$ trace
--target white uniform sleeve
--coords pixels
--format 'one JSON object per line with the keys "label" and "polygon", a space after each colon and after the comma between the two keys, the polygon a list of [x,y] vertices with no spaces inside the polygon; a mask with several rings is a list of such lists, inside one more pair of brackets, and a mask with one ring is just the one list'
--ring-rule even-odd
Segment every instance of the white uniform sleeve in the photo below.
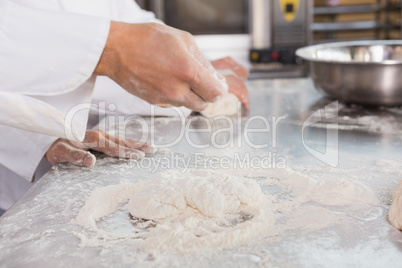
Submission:
{"label": "white uniform sleeve", "polygon": [[[50,105],[46,99],[65,94],[69,94],[73,91],[77,91],[77,97],[65,104],[71,107],[80,102],[90,102],[95,78],[91,77],[101,55],[106,42],[110,25],[109,19],[65,12],[49,11],[32,8],[5,0],[0,0],[0,98],[5,101],[0,106],[0,123],[27,130],[66,138],[65,121],[66,111],[62,111],[56,106]],[[77,123],[67,122],[72,129],[70,132],[78,139],[84,139],[87,115],[76,119]]]}
{"label": "white uniform sleeve", "polygon": [[4,210],[8,210],[12,205],[26,193],[33,184],[25,180],[14,172],[8,169],[0,164],[0,209]]}
{"label": "white uniform sleeve", "polygon": [[6,167],[28,181],[31,182],[36,169],[51,144],[58,138],[25,131],[2,125],[0,125],[0,131],[1,135],[0,144],[0,164]]}

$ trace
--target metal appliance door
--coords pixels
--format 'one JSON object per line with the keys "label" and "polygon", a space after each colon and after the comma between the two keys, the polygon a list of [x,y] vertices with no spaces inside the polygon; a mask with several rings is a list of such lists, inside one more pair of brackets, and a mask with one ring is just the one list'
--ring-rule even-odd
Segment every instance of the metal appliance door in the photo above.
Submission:
{"label": "metal appliance door", "polygon": [[273,47],[298,47],[305,46],[309,41],[308,33],[310,30],[309,20],[310,8],[310,0],[273,0],[273,10],[272,14],[273,18],[273,30],[272,37]]}
{"label": "metal appliance door", "polygon": [[248,33],[248,0],[199,0],[195,1],[183,0],[171,0],[167,1],[163,0],[150,0],[150,6],[152,11],[155,12],[156,16],[164,21],[167,25],[190,32],[195,35],[218,34],[244,34]]}

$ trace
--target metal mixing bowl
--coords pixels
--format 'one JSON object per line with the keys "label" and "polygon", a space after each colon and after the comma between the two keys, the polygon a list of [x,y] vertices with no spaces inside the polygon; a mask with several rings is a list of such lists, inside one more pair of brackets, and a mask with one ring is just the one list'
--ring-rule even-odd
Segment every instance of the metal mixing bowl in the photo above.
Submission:
{"label": "metal mixing bowl", "polygon": [[297,50],[296,54],[309,62],[310,70],[310,74],[316,87],[330,97],[338,99],[343,102],[356,103],[368,105],[378,105],[391,106],[402,105],[402,41],[355,41],[351,42],[332,43],[305,47]]}

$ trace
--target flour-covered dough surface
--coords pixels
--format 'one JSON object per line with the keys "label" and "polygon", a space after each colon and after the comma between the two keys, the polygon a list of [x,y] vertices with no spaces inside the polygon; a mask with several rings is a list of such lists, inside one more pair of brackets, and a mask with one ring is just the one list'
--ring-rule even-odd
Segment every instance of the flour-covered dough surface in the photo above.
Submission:
{"label": "flour-covered dough surface", "polygon": [[97,221],[111,213],[115,212],[119,205],[125,202],[136,192],[141,188],[142,184],[140,183],[138,184],[132,184],[110,185],[106,187],[96,189],[92,192],[91,196],[87,201],[84,206],[80,211],[76,219],[76,223],[80,224],[80,225],[89,227],[96,228],[96,221]]}
{"label": "flour-covered dough surface", "polygon": [[155,175],[147,180],[142,188],[132,196],[128,204],[128,208],[132,216],[145,219],[158,220],[185,213],[189,208],[207,217],[221,217],[227,214],[235,213],[248,206],[258,206],[262,201],[264,197],[260,187],[255,181],[246,178],[230,176],[226,174],[207,170],[192,170],[183,176],[174,175],[169,172]]}
{"label": "flour-covered dough surface", "polygon": [[374,192],[373,192],[366,186],[362,184],[354,182],[341,178],[336,178],[317,182],[311,187],[308,194],[310,200],[329,206],[347,206],[351,203],[355,207],[370,205],[377,205],[379,202]]}
{"label": "flour-covered dough surface", "polygon": [[155,254],[200,254],[228,249],[265,239],[274,239],[289,232],[309,232],[327,228],[336,224],[351,225],[351,218],[355,217],[367,222],[382,216],[382,212],[375,194],[364,185],[356,181],[339,179],[314,179],[288,169],[240,170],[233,170],[229,173],[211,169],[189,170],[185,171],[172,169],[151,176],[142,182],[134,184],[123,183],[95,189],[84,205],[73,223],[86,227],[89,234],[76,234],[81,240],[81,246],[94,246],[113,247],[114,243],[127,245],[134,250],[139,250]]}
{"label": "flour-covered dough surface", "polygon": [[398,185],[393,195],[391,209],[390,207],[389,215],[389,219],[392,225],[396,228],[400,230],[402,230],[402,180],[401,180]]}
{"label": "flour-covered dough surface", "polygon": [[[208,118],[212,118],[218,116],[231,116],[238,115],[241,111],[241,103],[237,97],[233,93],[226,92],[221,99],[214,103],[210,103],[205,110],[201,111],[200,113]],[[236,73],[229,69],[218,69],[217,72],[223,76],[232,75],[237,77]],[[224,84],[228,90],[229,87],[225,80]]]}
{"label": "flour-covered dough surface", "polygon": [[[201,250],[222,249],[241,244],[258,237],[270,229],[264,227],[273,223],[274,219],[273,199],[262,192],[259,184],[250,178],[233,176],[222,172],[211,170],[188,170],[184,172],[177,170],[169,170],[150,177],[142,183],[132,184],[111,185],[94,190],[79,213],[75,222],[96,232],[95,240],[127,239],[141,249],[152,252],[172,252],[191,253]],[[130,217],[124,217],[132,222],[132,229],[123,236],[121,232],[113,233],[98,228],[97,221],[126,210],[130,213]],[[89,240],[84,239],[86,244],[91,244]]]}
{"label": "flour-covered dough surface", "polygon": [[210,103],[205,110],[204,110],[200,113],[205,116],[210,118],[223,115],[224,116],[231,116],[236,115],[241,112],[241,104],[239,100],[235,95],[231,93],[227,93],[218,101],[214,103]]}

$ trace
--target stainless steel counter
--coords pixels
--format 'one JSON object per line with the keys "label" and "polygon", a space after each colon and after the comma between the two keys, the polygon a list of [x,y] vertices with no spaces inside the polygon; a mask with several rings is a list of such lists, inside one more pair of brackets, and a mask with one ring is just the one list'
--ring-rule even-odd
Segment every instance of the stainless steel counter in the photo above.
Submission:
{"label": "stainless steel counter", "polygon": [[[44,177],[14,206],[0,220],[0,267],[26,266],[31,267],[95,267],[172,266],[218,267],[230,265],[237,267],[399,267],[402,262],[402,233],[390,226],[387,217],[392,193],[397,183],[402,177],[402,110],[398,108],[366,108],[358,106],[341,104],[325,99],[315,91],[309,79],[282,80],[256,80],[248,83],[251,100],[251,108],[247,116],[235,119],[230,123],[225,119],[211,121],[211,129],[202,133],[184,133],[181,138],[183,122],[179,119],[160,118],[143,120],[144,125],[133,119],[125,126],[127,136],[138,139],[142,134],[154,136],[154,143],[160,147],[177,140],[173,145],[138,163],[101,156],[94,168],[81,168],[65,165],[58,165]],[[211,158],[229,159],[221,164],[233,169],[233,161],[244,156],[258,159],[267,158],[273,166],[285,166],[316,179],[327,178],[352,178],[370,187],[381,201],[375,220],[369,221],[356,217],[353,224],[340,229],[326,228],[312,232],[293,230],[262,243],[258,251],[249,244],[205,255],[168,256],[156,258],[117,242],[107,246],[82,247],[82,240],[85,233],[82,228],[71,223],[94,188],[118,183],[122,181],[137,182],[144,180],[154,172],[170,168],[182,168],[186,166],[193,168],[213,168]],[[187,128],[206,129],[207,123],[204,118],[193,116]],[[103,120],[111,132],[115,132],[115,117]],[[229,127],[234,128],[233,137],[228,131],[219,133],[215,131]],[[195,149],[194,144],[211,146],[203,149]],[[266,128],[269,124],[269,131],[261,132],[249,130]],[[257,145],[269,145],[264,148],[255,148]],[[232,146],[223,146],[232,140]]]}

